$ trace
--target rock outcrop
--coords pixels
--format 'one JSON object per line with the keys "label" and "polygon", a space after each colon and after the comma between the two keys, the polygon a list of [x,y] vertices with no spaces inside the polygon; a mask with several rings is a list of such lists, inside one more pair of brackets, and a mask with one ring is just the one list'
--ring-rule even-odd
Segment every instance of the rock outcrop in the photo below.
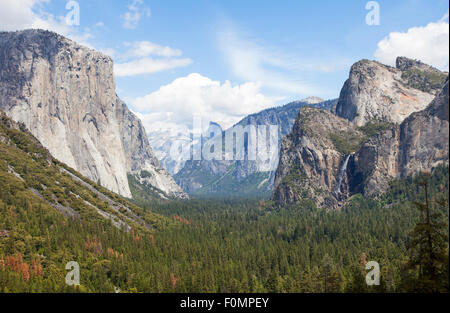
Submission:
{"label": "rock outcrop", "polygon": [[[95,218],[96,215],[121,230],[128,232],[133,229],[145,228],[149,230],[154,230],[160,225],[166,225],[168,220],[160,215],[144,210],[122,199],[107,189],[97,185],[92,181],[53,158],[49,152],[29,131],[23,123],[16,123],[0,110],[0,196],[3,202],[15,199],[16,203],[25,199],[35,207],[39,207],[40,212],[50,213],[51,207],[67,218],[82,220]],[[65,186],[62,192],[61,186]]]}
{"label": "rock outcrop", "polygon": [[0,32],[0,108],[15,121],[23,122],[31,132],[50,152],[54,157],[105,187],[126,197],[132,198],[129,186],[127,175],[146,171],[152,173],[147,182],[171,196],[185,196],[182,191],[154,157],[141,122],[116,95],[112,58],[77,44],[55,33],[41,30],[27,30],[16,32]]}
{"label": "rock outcrop", "polygon": [[443,72],[429,65],[423,63],[417,60],[413,60],[405,57],[398,57],[396,61],[396,68],[402,71],[402,78],[406,85],[423,91],[429,93],[435,94],[439,93],[448,73]]}
{"label": "rock outcrop", "polygon": [[340,199],[345,198],[348,193],[348,185],[346,171],[350,156],[357,151],[364,137],[363,133],[352,123],[335,115],[331,112],[315,108],[307,107],[301,109],[291,134],[287,135],[282,141],[279,166],[276,172],[273,198],[277,203],[282,205],[299,202],[303,199],[311,199],[320,207],[334,208],[338,206]]}
{"label": "rock outcrop", "polygon": [[405,178],[421,171],[429,171],[441,163],[448,164],[449,156],[449,88],[447,79],[445,85],[433,101],[425,110],[414,113],[400,124],[375,136],[365,143],[355,156],[351,166],[351,178],[350,187],[353,193],[362,193],[367,196],[377,196],[386,190],[392,178]]}
{"label": "rock outcrop", "polygon": [[[449,102],[448,75],[420,62],[404,58],[398,58],[396,69],[374,62],[364,60],[355,64],[352,68],[350,78],[344,85],[335,115],[330,112],[318,109],[308,108],[302,109],[291,133],[283,139],[280,155],[280,163],[276,174],[273,198],[280,205],[298,203],[305,199],[311,199],[320,207],[335,209],[343,205],[349,196],[360,193],[370,197],[377,197],[387,190],[391,181],[415,175],[421,171],[429,171],[441,164],[448,164],[449,134]],[[440,88],[435,87],[441,82]]]}
{"label": "rock outcrop", "polygon": [[353,65],[351,69],[349,79],[344,83],[336,109],[336,114],[353,122],[358,126],[362,126],[373,120],[380,120],[399,124],[412,113],[423,110],[433,99],[444,83],[446,74],[420,62],[401,57],[397,61],[397,69],[374,61],[363,60]]}

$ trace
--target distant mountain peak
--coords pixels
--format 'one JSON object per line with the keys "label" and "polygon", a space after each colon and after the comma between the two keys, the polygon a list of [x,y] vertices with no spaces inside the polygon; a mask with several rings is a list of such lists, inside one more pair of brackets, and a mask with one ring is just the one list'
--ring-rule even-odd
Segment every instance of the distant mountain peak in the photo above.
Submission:
{"label": "distant mountain peak", "polygon": [[311,96],[311,97],[306,98],[299,101],[299,102],[311,104],[316,104],[324,102],[325,100],[321,98],[315,96]]}

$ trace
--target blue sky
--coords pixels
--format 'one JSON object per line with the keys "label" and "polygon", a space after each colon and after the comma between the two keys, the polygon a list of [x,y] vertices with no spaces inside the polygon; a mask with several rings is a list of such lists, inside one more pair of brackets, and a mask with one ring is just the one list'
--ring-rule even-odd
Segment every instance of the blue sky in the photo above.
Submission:
{"label": "blue sky", "polygon": [[[122,27],[123,21],[121,17],[127,9],[130,1],[93,0],[95,1],[80,1],[80,28],[91,27],[100,21],[106,26],[92,30],[95,46],[103,49],[112,48],[120,51],[123,42],[140,41],[144,40],[181,50],[185,57],[192,59],[192,65],[165,72],[118,79],[118,86],[122,97],[136,97],[155,90],[179,77],[195,72],[215,80],[223,81],[229,80],[236,84],[246,82],[235,76],[220,48],[219,37],[226,27],[234,27],[236,31],[242,33],[243,40],[250,40],[265,47],[282,50],[297,59],[307,62],[327,62],[335,60],[352,63],[363,58],[373,59],[378,42],[393,31],[406,31],[413,26],[424,26],[431,22],[439,20],[448,10],[448,1],[434,0],[380,1],[380,26],[368,26],[365,22],[366,15],[369,11],[365,9],[366,1],[338,1],[260,0],[232,1],[183,0],[145,1],[145,5],[150,9],[151,14],[150,18],[142,17],[136,29],[127,29]],[[293,81],[302,81],[322,87],[318,96],[325,98],[336,97],[348,73],[349,68],[345,67],[340,70],[326,73],[312,70],[294,71]],[[58,16],[65,14],[65,1],[53,1],[43,7]],[[312,96],[312,94],[290,94],[291,98]]]}
{"label": "blue sky", "polygon": [[[397,53],[423,59],[444,70],[448,70],[448,42],[448,0],[393,0],[377,1],[380,8],[380,26],[366,25],[366,1],[240,0],[125,0],[121,1],[99,0],[79,0],[80,12],[80,25],[68,26],[61,20],[67,13],[65,0],[24,0],[19,8],[14,4],[15,0],[0,0],[0,15],[4,30],[42,26],[53,30],[111,55],[116,63],[117,92],[141,117],[149,128],[166,119],[167,123],[157,126],[161,128],[184,122],[170,117],[186,107],[194,114],[206,112],[214,119],[229,125],[244,115],[268,107],[311,96],[318,96],[325,99],[337,97],[353,63],[363,58],[379,60],[390,64]],[[378,45],[384,38],[386,46],[377,54]],[[398,38],[388,38],[394,31],[403,34]],[[428,27],[430,23],[444,23],[439,27]],[[442,40],[442,32],[447,33],[447,40]],[[416,48],[416,41],[424,44]]]}

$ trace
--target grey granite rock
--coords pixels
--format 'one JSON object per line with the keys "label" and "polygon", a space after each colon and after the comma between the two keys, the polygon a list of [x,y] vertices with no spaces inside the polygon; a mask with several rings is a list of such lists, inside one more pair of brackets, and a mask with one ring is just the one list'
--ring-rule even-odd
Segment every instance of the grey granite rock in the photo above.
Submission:
{"label": "grey granite rock", "polygon": [[[446,74],[420,62],[403,58],[398,58],[398,70],[375,62],[363,60],[355,64],[352,68],[350,78],[344,85],[335,115],[324,110],[309,108],[302,108],[291,133],[283,139],[280,155],[280,162],[276,174],[273,198],[279,205],[294,204],[311,198],[317,206],[334,209],[343,205],[349,196],[358,193],[371,197],[378,196],[387,190],[391,180],[415,175],[421,171],[429,171],[441,164],[448,164],[449,134],[449,99],[448,76],[442,80],[442,76]],[[441,87],[437,91],[435,85],[442,81]],[[408,82],[403,79],[402,74],[407,73]],[[375,130],[371,125],[384,126]]]}
{"label": "grey granite rock", "polygon": [[[426,67],[421,63],[420,68],[417,63],[407,62],[405,57],[399,60],[400,69],[395,68],[384,65],[375,61],[363,60],[356,63],[352,66],[349,79],[344,83],[336,109],[336,114],[355,123],[360,127],[373,120],[381,120],[399,124],[412,113],[423,110],[435,97],[436,89],[421,87],[414,77],[418,77],[415,71],[407,72],[412,68],[416,69],[418,73],[434,73],[431,67]],[[445,78],[441,72],[439,76],[442,79],[439,84],[439,88],[441,87]]]}
{"label": "grey granite rock", "polygon": [[82,46],[55,33],[41,30],[27,30],[16,32],[0,32],[0,108],[15,121],[23,122],[30,131],[50,152],[54,157],[107,188],[126,197],[132,198],[128,182],[127,174],[144,170],[153,174],[150,183],[170,196],[186,196],[167,172],[161,168],[153,154],[141,122],[116,95],[112,59],[101,53]]}

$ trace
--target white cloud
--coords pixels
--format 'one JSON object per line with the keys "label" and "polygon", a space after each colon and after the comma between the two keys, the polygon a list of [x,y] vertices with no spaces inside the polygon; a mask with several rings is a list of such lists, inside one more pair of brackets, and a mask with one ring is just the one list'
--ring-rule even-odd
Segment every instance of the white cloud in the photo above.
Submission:
{"label": "white cloud", "polygon": [[115,65],[114,69],[116,77],[133,76],[144,74],[155,73],[167,70],[190,65],[192,62],[189,58],[175,59],[162,59],[144,58],[140,58],[129,62],[116,64]]}
{"label": "white cloud", "polygon": [[[91,41],[93,37],[89,28],[82,29],[67,24],[64,16],[55,16],[45,11],[43,5],[50,2],[50,0],[0,0],[0,31],[12,31],[35,28],[53,31],[88,47],[93,48]],[[111,48],[100,48],[99,50],[108,55],[118,59],[116,63],[115,69],[117,76],[131,76],[148,73],[154,73],[162,71],[190,65],[193,61],[188,58],[178,58],[182,55],[182,51],[150,42],[146,41],[140,41],[128,44],[129,50],[124,54],[120,54]],[[125,23],[129,26],[137,25],[142,16],[149,15],[149,10],[145,6],[143,0],[133,0],[128,7],[130,14],[125,15]],[[98,27],[103,27],[104,23],[100,21],[93,26]]]}
{"label": "white cloud", "polygon": [[264,96],[260,91],[261,84],[251,82],[233,86],[229,81],[221,82],[212,80],[197,73],[193,73],[185,77],[179,78],[148,95],[129,101],[138,112],[139,117],[143,120],[147,132],[157,131],[176,130],[182,132],[192,127],[193,116],[200,117],[206,121],[215,121],[225,128],[230,127],[247,115],[275,105],[275,100]]}
{"label": "white cloud", "polygon": [[26,28],[31,28],[33,25],[39,18],[33,11],[33,7],[37,6],[39,4],[48,1],[38,0],[25,0],[21,1],[13,0],[2,0],[0,3],[0,30],[7,31],[14,31]]}
{"label": "white cloud", "polygon": [[405,56],[411,58],[420,60],[425,63],[432,65],[443,70],[448,70],[449,66],[449,23],[445,21],[448,20],[448,12],[440,21],[431,23],[423,27],[414,27],[409,29],[406,33],[402,32],[392,32],[385,38],[378,43],[378,47],[375,53],[375,58],[381,62],[390,65],[395,65],[395,61],[398,56]]}
{"label": "white cloud", "polygon": [[124,20],[122,26],[127,29],[135,29],[138,25],[142,17],[150,17],[151,13],[149,8],[145,6],[144,1],[142,0],[133,0],[128,6],[128,11],[122,15],[122,19]]}
{"label": "white cloud", "polygon": [[131,43],[125,41],[124,46],[128,48],[124,53],[117,55],[117,59],[115,63],[115,73],[116,77],[133,76],[144,74],[155,73],[180,67],[184,67],[190,65],[193,61],[188,58],[178,58],[182,56],[182,52],[183,51],[166,46],[162,46],[148,41],[138,41]]}
{"label": "white cloud", "polygon": [[66,24],[64,16],[55,16],[43,10],[42,5],[51,1],[49,0],[24,0],[20,1],[14,0],[0,0],[0,31],[13,31],[33,28],[34,29],[41,29],[53,31],[87,46],[91,46],[88,41],[92,36],[89,31],[79,31],[76,27],[72,27]]}
{"label": "white cloud", "polygon": [[278,92],[309,96],[320,94],[321,89],[300,79],[307,71],[318,72],[332,72],[348,68],[351,64],[351,60],[337,59],[324,63],[313,60],[309,60],[303,59],[296,55],[276,48],[260,44],[256,40],[249,38],[236,30],[230,23],[226,23],[219,35],[219,46],[234,75],[238,78],[244,81],[255,81],[260,82],[263,87],[267,87],[275,90]]}
{"label": "white cloud", "polygon": [[138,41],[133,43],[126,43],[127,46],[131,47],[131,48],[127,55],[133,57],[146,57],[152,55],[160,56],[165,57],[177,57],[183,55],[181,50],[171,48],[167,46],[164,47],[154,43],[147,41]]}

